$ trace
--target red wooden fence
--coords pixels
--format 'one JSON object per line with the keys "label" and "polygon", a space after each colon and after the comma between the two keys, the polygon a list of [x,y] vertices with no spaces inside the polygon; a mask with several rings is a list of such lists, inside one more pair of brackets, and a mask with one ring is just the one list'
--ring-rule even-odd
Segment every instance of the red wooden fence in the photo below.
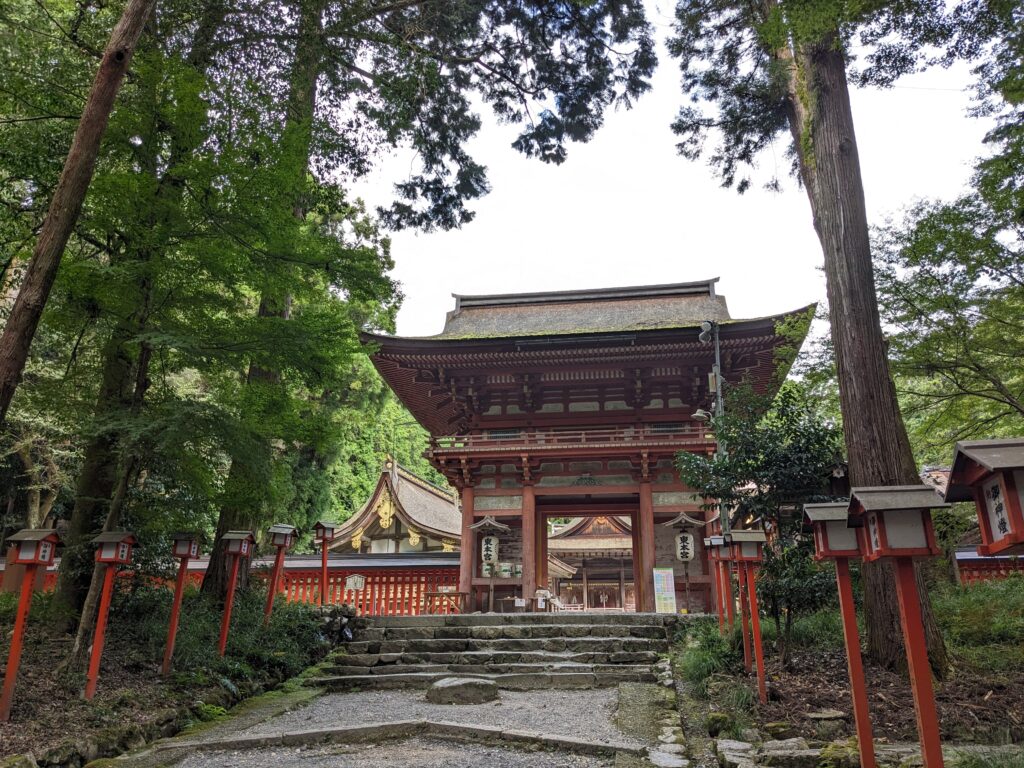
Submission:
{"label": "red wooden fence", "polygon": [[1007,558],[1005,559],[984,559],[958,560],[958,566],[962,584],[969,585],[984,581],[1006,578],[1014,574],[1024,574],[1024,558]]}
{"label": "red wooden fence", "polygon": [[[458,566],[449,567],[360,568],[328,568],[327,604],[347,604],[353,606],[359,615],[372,616],[418,615],[427,611],[426,592],[457,591],[458,581]],[[319,600],[321,572],[319,568],[286,568],[282,571],[277,592],[284,595],[286,601],[316,604]],[[45,572],[42,591],[50,591],[56,588],[57,571],[55,567]],[[363,590],[345,590],[345,581],[352,575],[364,576]],[[196,588],[201,584],[204,572],[200,570],[191,570],[188,575],[188,583]],[[269,568],[254,568],[252,578],[266,580],[269,576]],[[446,600],[444,606],[438,605],[437,610],[446,613],[451,611]],[[132,577],[133,571],[121,571],[121,577]],[[168,580],[167,585],[172,586],[173,582]]]}

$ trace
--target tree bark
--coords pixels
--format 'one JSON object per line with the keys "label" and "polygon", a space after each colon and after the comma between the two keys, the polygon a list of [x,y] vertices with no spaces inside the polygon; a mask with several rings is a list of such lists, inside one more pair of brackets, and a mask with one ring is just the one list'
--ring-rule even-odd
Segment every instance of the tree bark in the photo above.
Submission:
{"label": "tree bark", "polygon": [[106,129],[113,106],[140,36],[157,0],[129,0],[104,52],[40,233],[16,300],[0,338],[0,427],[4,421],[26,363],[30,347],[57,273],[64,249],[78,218],[93,175],[101,141]]}
{"label": "tree bark", "polygon": [[[293,175],[295,187],[295,198],[292,203],[292,214],[301,220],[305,215],[305,205],[300,197],[309,165],[308,160],[312,144],[312,128],[317,102],[317,84],[323,63],[323,17],[327,0],[298,3],[298,36],[291,74],[285,125],[282,134],[282,143],[293,150],[287,156],[296,159]],[[226,596],[228,583],[228,564],[222,537],[229,530],[248,529],[260,520],[259,510],[246,503],[243,490],[248,483],[263,482],[239,457],[233,457],[226,488],[225,500],[221,508],[215,537],[201,591],[222,601]],[[265,294],[260,301],[259,316],[289,317],[291,310],[290,296],[274,297]],[[251,362],[246,382],[279,382],[280,376],[278,372],[265,369]],[[248,582],[248,571],[239,571],[238,586],[244,588]]]}
{"label": "tree bark", "polygon": [[[822,246],[841,406],[852,487],[921,484],[899,407],[888,362],[875,291],[865,199],[846,74],[846,60],[836,35],[814,45],[776,52],[777,59],[788,65],[789,85],[787,103],[790,128],[798,154],[800,171],[810,202],[815,228]],[[883,561],[863,566],[868,653],[873,659],[891,668],[905,665],[892,565]],[[941,675],[948,666],[946,651],[918,568],[917,577],[932,668]]]}

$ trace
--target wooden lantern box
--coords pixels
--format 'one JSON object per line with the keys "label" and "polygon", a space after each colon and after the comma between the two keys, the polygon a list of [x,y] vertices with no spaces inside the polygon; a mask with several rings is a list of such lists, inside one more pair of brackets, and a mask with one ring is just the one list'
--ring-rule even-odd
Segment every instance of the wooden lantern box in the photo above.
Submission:
{"label": "wooden lantern box", "polygon": [[252,548],[255,542],[255,535],[250,531],[229,531],[222,536],[227,553],[236,556],[248,556],[252,553]]}
{"label": "wooden lantern box", "polygon": [[963,441],[956,444],[950,476],[945,495],[945,502],[974,501],[982,540],[977,550],[982,556],[1024,554],[1024,459],[1024,438],[1000,440]]}
{"label": "wooden lantern box", "polygon": [[914,558],[938,556],[942,553],[936,542],[930,509],[948,507],[933,489],[922,485],[907,486],[885,486],[852,489],[848,512],[849,526],[859,529],[860,550],[865,561],[872,562],[884,557],[909,557]]}
{"label": "wooden lantern box", "polygon": [[809,504],[804,506],[805,515],[812,524],[815,547],[814,559],[818,561],[836,558],[860,558],[860,545],[856,528],[848,527],[848,516],[849,502]]}
{"label": "wooden lantern box", "polygon": [[137,543],[137,538],[133,533],[124,531],[112,531],[102,533],[94,538],[91,542],[97,546],[96,557],[97,562],[122,565],[130,563],[133,548]]}
{"label": "wooden lantern box", "polygon": [[15,558],[12,564],[23,565],[34,565],[49,566],[53,564],[59,539],[58,535],[54,529],[23,529],[8,537],[7,542],[11,544],[16,544]]}
{"label": "wooden lantern box", "polygon": [[317,541],[329,543],[334,540],[341,525],[332,522],[318,521],[314,527],[314,537]]}
{"label": "wooden lantern box", "polygon": [[763,561],[763,547],[767,540],[765,532],[761,530],[732,530],[727,537],[731,544],[731,556],[734,561],[746,563],[758,563]]}
{"label": "wooden lantern box", "polygon": [[274,524],[269,529],[269,533],[271,537],[271,542],[275,547],[288,548],[292,546],[297,530],[294,526],[283,524]]}
{"label": "wooden lantern box", "polygon": [[180,532],[172,534],[173,544],[172,552],[174,557],[192,559],[199,557],[199,543],[197,534],[189,532]]}

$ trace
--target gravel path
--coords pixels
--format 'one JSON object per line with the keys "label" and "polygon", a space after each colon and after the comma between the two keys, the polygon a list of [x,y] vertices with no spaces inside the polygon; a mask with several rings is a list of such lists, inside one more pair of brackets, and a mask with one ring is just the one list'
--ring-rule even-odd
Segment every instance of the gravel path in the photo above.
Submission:
{"label": "gravel path", "polygon": [[524,692],[502,691],[499,701],[473,705],[439,705],[425,701],[423,691],[371,691],[323,695],[304,706],[238,732],[247,735],[403,720],[424,719],[540,731],[548,735],[570,736],[594,741],[623,743],[640,746],[644,744],[623,734],[612,721],[618,696],[616,687],[590,690],[539,690]]}
{"label": "gravel path", "polygon": [[434,768],[439,765],[448,768],[599,768],[610,768],[614,762],[610,759],[559,753],[535,752],[467,743],[450,743],[418,738],[380,745],[329,746],[309,748],[268,748],[250,751],[213,751],[191,754],[178,764],[179,768],[305,768]]}

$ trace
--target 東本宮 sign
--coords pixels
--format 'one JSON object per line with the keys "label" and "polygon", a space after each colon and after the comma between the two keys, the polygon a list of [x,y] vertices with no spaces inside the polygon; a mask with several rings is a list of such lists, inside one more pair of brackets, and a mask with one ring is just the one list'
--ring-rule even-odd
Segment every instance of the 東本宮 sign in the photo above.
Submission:
{"label": "\u6771\u672c\u5bae sign", "polygon": [[494,564],[498,562],[499,548],[499,539],[495,536],[486,536],[481,539],[481,558],[483,563]]}
{"label": "\u6771\u672c\u5bae sign", "polygon": [[360,591],[364,589],[365,585],[365,576],[361,574],[353,574],[346,577],[345,586],[346,591]]}
{"label": "\u6771\u672c\u5bae sign", "polygon": [[692,561],[694,557],[694,538],[692,534],[688,533],[681,533],[676,535],[676,554],[677,560],[684,562]]}
{"label": "\u6771\u672c\u5bae sign", "polygon": [[654,568],[652,571],[654,584],[655,608],[656,613],[676,614],[676,601],[674,577],[674,572],[672,568]]}

